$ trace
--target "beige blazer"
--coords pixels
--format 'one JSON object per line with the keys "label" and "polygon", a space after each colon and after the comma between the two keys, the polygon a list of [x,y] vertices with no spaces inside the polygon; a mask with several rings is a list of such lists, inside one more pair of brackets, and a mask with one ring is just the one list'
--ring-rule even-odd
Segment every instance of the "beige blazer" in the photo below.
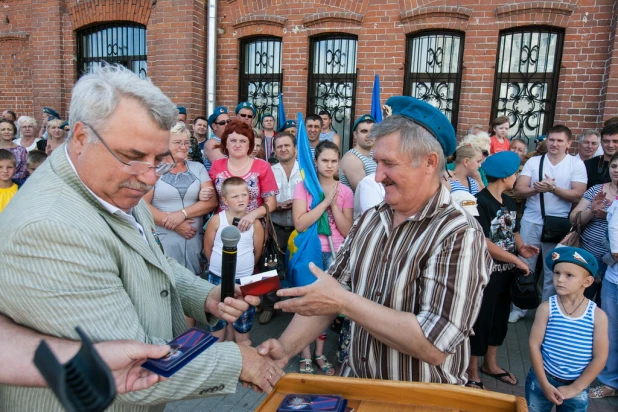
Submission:
{"label": "beige blazer", "polygon": [[[131,212],[144,229],[147,242],[135,227],[108,212],[84,185],[71,167],[62,145],[24,185],[0,215],[0,311],[20,324],[43,333],[69,339],[78,339],[74,327],[80,326],[93,341],[131,339],[151,343],[165,343],[188,328],[184,314],[204,323],[212,323],[215,318],[204,314],[204,300],[213,286],[164,255],[153,237],[154,225],[152,215],[143,200]],[[211,347],[168,380],[146,390],[118,396],[109,411],[141,411],[162,410],[166,402],[194,397],[234,393],[243,362],[238,347],[232,343],[219,343]],[[44,411],[63,410],[50,389],[0,385],[0,411]],[[98,167],[122,167],[115,163]]]}

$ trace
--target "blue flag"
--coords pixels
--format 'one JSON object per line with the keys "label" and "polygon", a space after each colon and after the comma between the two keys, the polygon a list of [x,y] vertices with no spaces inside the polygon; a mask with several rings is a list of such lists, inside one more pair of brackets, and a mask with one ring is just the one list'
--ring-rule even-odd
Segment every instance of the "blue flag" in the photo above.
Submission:
{"label": "blue flag", "polygon": [[[312,283],[317,279],[309,270],[307,265],[311,262],[323,270],[321,244],[318,233],[330,236],[330,229],[326,212],[318,220],[303,232],[293,231],[288,241],[288,248],[286,253],[287,265],[287,278],[292,286],[304,286]],[[298,113],[297,139],[298,159],[302,182],[313,199],[309,208],[313,209],[325,198],[319,182],[312,157],[308,138],[302,114]]]}
{"label": "blue flag", "polygon": [[379,75],[376,74],[375,76],[372,94],[371,113],[371,117],[372,115],[378,124],[382,121],[382,107],[380,97],[380,82]]}
{"label": "blue flag", "polygon": [[285,111],[283,101],[283,96],[281,92],[278,97],[279,101],[278,108],[278,124],[277,131],[281,129],[281,127],[285,124],[286,120]]}

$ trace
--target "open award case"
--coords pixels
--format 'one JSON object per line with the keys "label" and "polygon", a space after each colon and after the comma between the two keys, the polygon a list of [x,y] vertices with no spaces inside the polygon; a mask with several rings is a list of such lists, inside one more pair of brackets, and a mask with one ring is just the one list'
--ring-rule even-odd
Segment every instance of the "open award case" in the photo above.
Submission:
{"label": "open award case", "polygon": [[347,410],[357,412],[418,412],[422,411],[441,412],[458,412],[462,411],[485,412],[520,412],[528,410],[524,399],[516,396],[446,384],[419,383],[307,375],[301,374],[287,374],[279,381],[274,389],[254,412],[276,412],[287,395],[320,394],[339,395],[347,400]]}

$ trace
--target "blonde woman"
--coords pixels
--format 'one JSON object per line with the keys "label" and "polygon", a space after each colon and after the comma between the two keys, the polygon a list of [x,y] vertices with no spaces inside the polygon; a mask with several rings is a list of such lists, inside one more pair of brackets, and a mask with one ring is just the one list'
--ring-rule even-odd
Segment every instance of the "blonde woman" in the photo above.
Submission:
{"label": "blonde woman", "polygon": [[482,181],[477,181],[475,177],[478,173],[484,158],[482,150],[478,146],[468,143],[462,143],[456,150],[454,156],[454,169],[450,173],[450,177],[448,183],[451,192],[462,190],[467,191],[474,195],[484,188]]}
{"label": "blonde woman", "polygon": [[53,119],[48,122],[46,127],[47,135],[47,140],[38,141],[37,145],[38,149],[45,152],[47,155],[51,155],[52,151],[58,147],[65,142],[67,134],[64,128],[65,122],[59,119]]}

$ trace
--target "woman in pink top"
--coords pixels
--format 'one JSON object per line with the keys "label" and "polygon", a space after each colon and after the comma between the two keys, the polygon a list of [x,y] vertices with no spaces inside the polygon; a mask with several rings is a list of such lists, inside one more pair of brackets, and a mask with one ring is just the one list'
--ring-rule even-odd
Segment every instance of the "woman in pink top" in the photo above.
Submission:
{"label": "woman in pink top", "polygon": [[[238,225],[239,230],[243,232],[251,228],[255,220],[264,217],[267,210],[262,206],[266,204],[271,212],[276,209],[276,196],[279,191],[275,178],[269,163],[263,160],[251,157],[255,142],[254,132],[252,128],[239,120],[234,120],[226,126],[221,138],[221,149],[226,158],[219,159],[214,161],[209,172],[210,177],[219,196],[219,205],[217,213],[228,208],[221,200],[221,186],[226,179],[233,176],[239,177],[246,181],[249,187],[250,198],[246,208],[247,214],[240,221]],[[200,194],[200,200],[208,200],[213,194],[203,190]]]}
{"label": "woman in pink top", "polygon": [[[315,149],[316,164],[320,185],[326,197],[314,209],[310,209],[312,198],[305,188],[303,184],[298,184],[294,192],[292,211],[295,229],[299,232],[304,231],[317,221],[323,213],[327,213],[335,252],[339,249],[352,226],[353,222],[354,196],[352,190],[348,187],[339,183],[333,178],[338,174],[339,158],[339,150],[337,145],[329,141],[322,141]],[[327,375],[334,375],[335,369],[323,354],[326,333],[323,333],[316,341],[315,360],[322,371]],[[314,373],[310,347],[308,346],[301,351],[300,368],[300,373]],[[319,235],[322,247],[323,265],[325,271],[332,263],[332,255],[328,240],[325,235]]]}
{"label": "woman in pink top", "polygon": [[492,123],[489,131],[490,137],[490,154],[494,154],[503,151],[510,151],[510,142],[508,138],[508,133],[510,125],[509,117],[505,116],[498,116]]}

